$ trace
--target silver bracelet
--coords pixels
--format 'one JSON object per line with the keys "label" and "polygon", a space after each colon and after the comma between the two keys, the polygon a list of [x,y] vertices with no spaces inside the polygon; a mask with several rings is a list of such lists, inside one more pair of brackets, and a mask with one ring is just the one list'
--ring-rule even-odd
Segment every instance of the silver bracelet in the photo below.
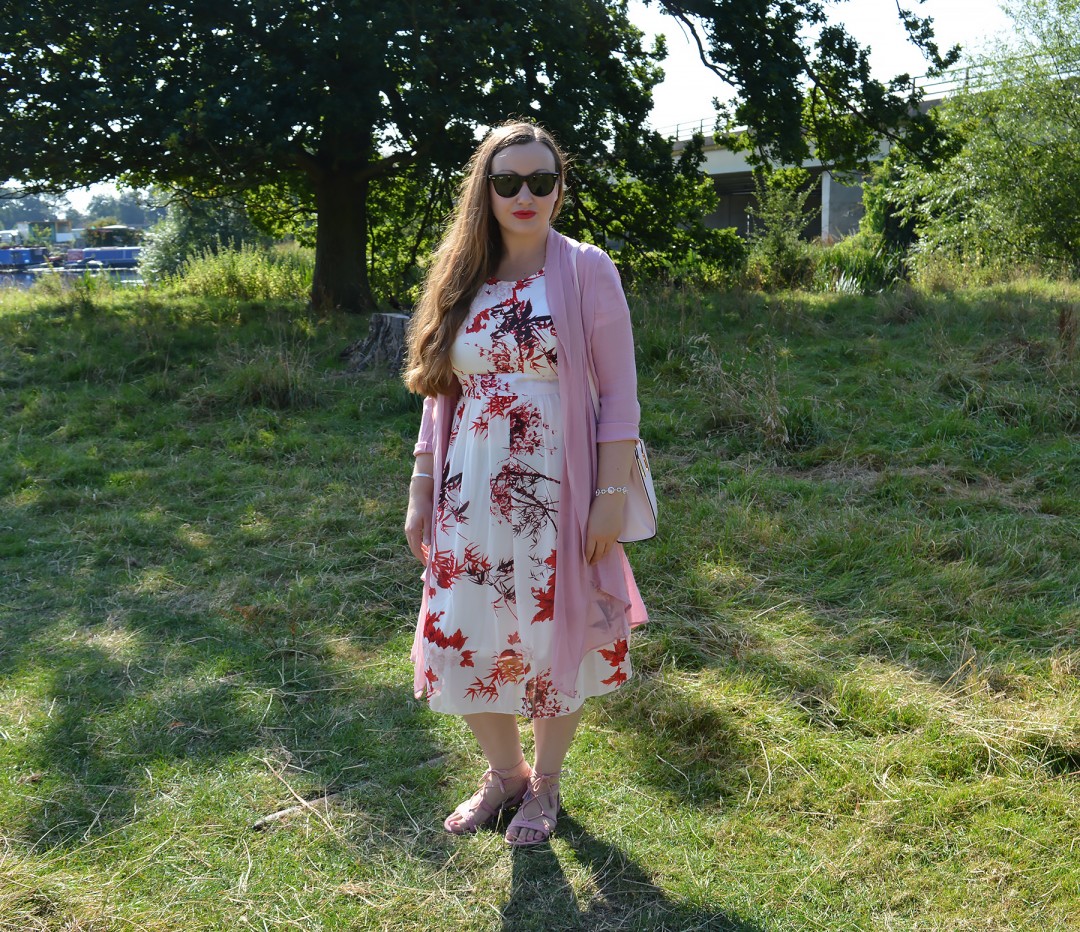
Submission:
{"label": "silver bracelet", "polygon": [[609,486],[605,488],[597,488],[594,493],[594,497],[598,497],[605,494],[610,494],[621,493],[627,496],[628,492],[628,488],[625,486],[614,487],[616,486]]}
{"label": "silver bracelet", "polygon": [[423,478],[434,479],[434,476],[430,474],[421,472],[416,472],[411,475],[411,479],[419,478]]}

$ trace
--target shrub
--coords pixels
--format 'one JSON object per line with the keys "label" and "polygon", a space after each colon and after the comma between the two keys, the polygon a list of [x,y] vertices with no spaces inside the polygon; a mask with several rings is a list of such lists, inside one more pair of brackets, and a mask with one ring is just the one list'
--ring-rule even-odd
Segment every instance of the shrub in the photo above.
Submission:
{"label": "shrub", "polygon": [[745,273],[748,250],[747,242],[732,228],[706,230],[697,241],[696,247],[672,252],[650,251],[635,255],[626,250],[620,251],[618,255],[620,267],[636,285],[657,284],[677,284],[689,287],[728,287],[739,281]]}
{"label": "shrub", "polygon": [[755,173],[755,188],[757,204],[748,212],[757,222],[752,236],[747,268],[748,283],[753,287],[768,290],[808,286],[812,278],[814,263],[811,247],[800,237],[810,218],[805,209],[807,200],[812,190],[808,172],[799,167],[766,171],[762,169]]}
{"label": "shrub", "polygon": [[147,281],[162,281],[177,275],[185,261],[193,256],[222,249],[235,249],[244,244],[270,245],[272,240],[254,227],[243,204],[225,198],[174,202],[169,206],[167,215],[148,230],[140,258],[139,269]]}
{"label": "shrub", "polygon": [[921,277],[940,278],[942,262],[959,270],[958,279],[967,283],[1013,277],[1016,271],[1034,264],[1041,275],[1080,274],[1080,206],[1075,193],[1080,184],[1080,123],[1076,118],[1075,62],[1080,54],[1080,5],[1074,0],[1021,0],[1006,7],[1014,26],[1008,41],[974,64],[972,81],[932,113],[952,142],[932,167],[896,146],[870,200],[877,223],[883,228],[890,215],[919,237],[912,253],[912,266]]}
{"label": "shrub", "polygon": [[169,283],[174,289],[183,294],[244,300],[306,299],[311,292],[314,262],[311,251],[294,247],[260,248],[244,244],[238,249],[204,250],[187,260]]}
{"label": "shrub", "polygon": [[901,147],[897,147],[871,169],[863,184],[863,197],[864,213],[860,226],[860,233],[876,235],[887,249],[893,252],[904,254],[912,248],[917,240],[914,218],[905,209],[900,191],[906,156]]}
{"label": "shrub", "polygon": [[813,287],[814,291],[847,293],[868,295],[883,292],[905,278],[905,261],[902,251],[890,249],[882,235],[866,232],[860,232],[833,245],[820,247],[814,254]]}

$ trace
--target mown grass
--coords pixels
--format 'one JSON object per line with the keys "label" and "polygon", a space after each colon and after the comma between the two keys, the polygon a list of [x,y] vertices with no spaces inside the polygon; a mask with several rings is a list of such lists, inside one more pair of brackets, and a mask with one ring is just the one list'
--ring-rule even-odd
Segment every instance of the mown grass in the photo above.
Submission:
{"label": "mown grass", "polygon": [[[1069,929],[1080,912],[1080,592],[1078,364],[1056,322],[1080,297],[1075,287],[1031,282],[955,293],[906,292],[876,297],[657,292],[634,301],[645,434],[659,474],[663,532],[630,552],[652,619],[632,644],[637,679],[590,709],[567,764],[564,817],[549,849],[511,852],[493,831],[463,840],[443,835],[439,822],[484,769],[460,720],[433,715],[411,697],[408,655],[420,581],[399,534],[419,405],[393,379],[340,377],[336,353],[365,330],[363,320],[313,318],[298,304],[86,289],[50,296],[5,295],[0,321],[0,559],[0,929],[209,929]],[[258,818],[329,793],[335,796],[255,831]]]}

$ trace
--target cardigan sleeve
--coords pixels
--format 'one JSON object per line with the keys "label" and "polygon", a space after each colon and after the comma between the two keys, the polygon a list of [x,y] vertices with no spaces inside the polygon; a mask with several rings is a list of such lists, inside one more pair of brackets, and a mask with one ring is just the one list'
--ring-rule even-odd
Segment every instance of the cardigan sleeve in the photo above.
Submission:
{"label": "cardigan sleeve", "polygon": [[590,343],[600,405],[596,441],[603,442],[636,439],[639,434],[640,409],[638,401],[634,346],[629,309],[616,267],[606,253],[596,250],[589,298],[593,307],[593,322]]}
{"label": "cardigan sleeve", "polygon": [[427,396],[424,401],[418,438],[413,451],[414,456],[424,453],[434,453],[434,417],[436,401],[436,396]]}

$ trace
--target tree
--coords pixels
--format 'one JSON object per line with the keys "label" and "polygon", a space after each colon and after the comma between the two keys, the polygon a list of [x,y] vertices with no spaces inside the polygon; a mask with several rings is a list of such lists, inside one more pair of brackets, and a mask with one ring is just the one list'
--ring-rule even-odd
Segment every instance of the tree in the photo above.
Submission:
{"label": "tree", "polygon": [[[840,169],[864,168],[877,150],[880,137],[903,142],[922,157],[932,159],[941,140],[932,121],[919,110],[925,95],[905,73],[883,82],[871,78],[869,55],[842,26],[829,23],[829,8],[845,0],[657,0],[660,6],[682,24],[696,40],[702,62],[738,93],[731,106],[717,105],[721,123],[734,145],[751,151],[758,164],[800,165],[812,155]],[[932,20],[901,6],[901,0],[882,0],[883,8],[894,7],[909,38],[927,57],[930,75],[938,75],[959,60],[959,46],[942,53],[934,39]]]}
{"label": "tree", "polygon": [[358,309],[372,306],[365,259],[372,187],[419,164],[447,171],[459,165],[475,145],[476,128],[515,113],[541,113],[585,161],[632,161],[639,140],[623,127],[641,125],[649,110],[649,90],[659,78],[654,58],[626,17],[625,2],[579,4],[568,0],[510,8],[499,2],[344,0],[335,3],[187,0],[132,5],[113,0],[88,0],[79,4],[8,4],[0,27],[8,47],[0,57],[0,79],[12,90],[13,105],[0,112],[5,145],[0,156],[0,173],[40,190],[114,177],[220,195],[285,184],[314,201],[317,213],[315,301]]}
{"label": "tree", "polygon": [[800,167],[771,170],[760,168],[754,173],[755,205],[750,212],[755,222],[751,239],[750,273],[764,289],[790,288],[802,285],[811,271],[806,248],[800,236],[811,218],[807,216],[806,205],[813,188],[809,172]]}
{"label": "tree", "polygon": [[892,153],[872,200],[884,202],[881,223],[906,223],[915,234],[917,260],[940,256],[974,267],[1040,263],[1046,267],[1080,271],[1080,59],[1080,0],[1020,0],[1006,7],[1014,26],[1011,39],[974,64],[972,84],[944,104],[934,116],[951,141],[940,164],[927,168],[902,148]]}
{"label": "tree", "polygon": [[[654,191],[680,179],[668,142],[641,129],[650,108],[650,91],[660,78],[661,41],[648,48],[627,17],[627,0],[550,0],[543,4],[508,4],[503,0],[338,0],[319,4],[287,0],[151,0],[135,6],[116,0],[84,0],[78,4],[6,3],[0,22],[0,76],[10,102],[0,111],[0,173],[39,193],[120,177],[135,185],[159,184],[203,195],[243,194],[259,203],[267,222],[279,211],[268,191],[282,193],[285,213],[312,203],[317,214],[314,301],[359,310],[373,306],[365,249],[380,218],[371,216],[372,199],[391,196],[398,179],[427,177],[446,193],[448,177],[475,145],[478,129],[516,114],[539,115],[578,159],[579,177],[592,195],[566,216],[574,230],[604,230],[612,179],[637,178]],[[661,6],[694,30],[706,61],[743,95],[733,116],[751,127],[754,148],[789,161],[806,151],[801,119],[807,82],[823,94],[820,110],[852,115],[884,133],[925,129],[912,108],[913,96],[892,99],[889,86],[870,80],[866,56],[839,27],[826,26],[824,3],[817,0],[661,0]],[[912,37],[940,64],[927,24],[904,12]],[[812,50],[800,37],[807,27],[824,27]]]}
{"label": "tree", "polygon": [[149,191],[122,190],[115,195],[98,194],[91,198],[86,210],[87,219],[94,220],[105,217],[117,218],[113,222],[138,227],[146,227],[161,219],[165,214],[165,208],[157,204]]}
{"label": "tree", "polygon": [[54,218],[61,215],[71,216],[71,207],[65,199],[46,195],[42,197],[33,195],[19,196],[21,192],[11,188],[2,188],[0,192],[0,229],[13,229],[18,222],[37,221]]}

